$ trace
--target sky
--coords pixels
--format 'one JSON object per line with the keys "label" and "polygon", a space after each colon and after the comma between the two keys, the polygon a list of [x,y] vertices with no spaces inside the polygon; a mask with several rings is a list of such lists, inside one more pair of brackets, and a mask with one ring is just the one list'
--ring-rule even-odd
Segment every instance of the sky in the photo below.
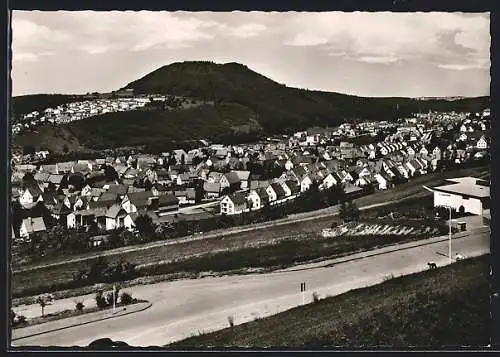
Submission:
{"label": "sky", "polygon": [[14,11],[12,15],[12,95],[44,93],[78,94],[97,91],[104,92],[118,89],[158,68],[171,63],[194,60],[213,61],[217,63],[239,62],[275,81],[288,86],[376,97],[385,96],[419,97],[424,96],[476,96],[489,95],[490,77],[490,53],[489,14],[441,13],[362,13],[324,12],[320,13],[292,12],[142,12],[124,11],[98,12],[87,11],[69,12]]}

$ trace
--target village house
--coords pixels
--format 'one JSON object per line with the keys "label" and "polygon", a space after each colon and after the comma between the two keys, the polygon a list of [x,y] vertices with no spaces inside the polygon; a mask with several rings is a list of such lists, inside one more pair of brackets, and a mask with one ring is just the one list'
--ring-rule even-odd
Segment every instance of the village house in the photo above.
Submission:
{"label": "village house", "polygon": [[124,221],[125,217],[127,216],[127,212],[122,207],[120,204],[115,204],[109,208],[106,213],[106,230],[112,230],[120,228],[125,226]]}
{"label": "village house", "polygon": [[22,220],[19,233],[19,237],[24,240],[29,239],[33,234],[46,232],[46,228],[45,223],[42,217],[29,217]]}
{"label": "village house", "polygon": [[220,180],[221,190],[229,189],[230,192],[240,189],[241,185],[241,181],[237,173],[232,171],[233,172],[226,173],[222,176]]}
{"label": "village house", "polygon": [[225,215],[229,215],[240,214],[244,212],[248,209],[248,203],[247,198],[244,192],[237,192],[231,195],[227,195],[221,200],[220,205],[220,210],[221,214]]}
{"label": "village house", "polygon": [[19,198],[19,201],[22,206],[26,206],[34,203],[43,201],[42,192],[39,188],[35,186],[31,186],[31,187],[26,188]]}
{"label": "village house", "polygon": [[279,183],[275,182],[276,183],[271,183],[266,189],[266,191],[269,197],[269,201],[271,205],[274,205],[283,203],[286,199],[286,195],[285,191],[281,185]]}

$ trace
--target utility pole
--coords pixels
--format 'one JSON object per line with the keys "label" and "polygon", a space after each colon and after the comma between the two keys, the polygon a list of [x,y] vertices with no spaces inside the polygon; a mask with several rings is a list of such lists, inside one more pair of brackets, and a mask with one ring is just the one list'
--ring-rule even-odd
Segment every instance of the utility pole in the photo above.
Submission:
{"label": "utility pole", "polygon": [[451,205],[447,208],[449,208],[449,259],[450,265],[452,262],[452,246],[451,248],[452,240],[452,209]]}

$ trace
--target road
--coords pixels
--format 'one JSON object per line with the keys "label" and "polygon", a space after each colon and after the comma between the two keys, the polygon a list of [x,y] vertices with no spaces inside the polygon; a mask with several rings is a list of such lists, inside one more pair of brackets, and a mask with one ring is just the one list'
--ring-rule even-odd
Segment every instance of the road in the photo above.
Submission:
{"label": "road", "polygon": [[[306,302],[312,301],[312,292],[316,292],[321,296],[333,296],[353,289],[380,283],[389,275],[402,275],[427,269],[427,262],[434,261],[440,266],[447,264],[448,243],[444,236],[424,245],[420,242],[401,245],[398,250],[383,248],[377,251],[384,254],[373,255],[374,251],[370,252],[370,256],[362,258],[368,253],[357,254],[360,259],[346,261],[325,267],[319,266],[309,266],[303,269],[262,274],[241,275],[167,282],[150,285],[137,286],[127,289],[133,296],[151,301],[154,305],[149,309],[139,313],[77,327],[13,341],[14,346],[84,346],[96,339],[106,337],[126,342],[135,346],[159,346],[185,338],[197,333],[217,330],[228,326],[227,316],[233,316],[236,324],[253,320],[257,316],[262,317],[277,313],[302,304],[302,296],[299,289],[301,282],[306,282],[307,291],[305,295]],[[484,228],[453,240],[453,255],[457,252],[470,257],[489,253],[489,230]],[[75,298],[66,301],[73,306]],[[61,299],[58,304],[65,303]]]}

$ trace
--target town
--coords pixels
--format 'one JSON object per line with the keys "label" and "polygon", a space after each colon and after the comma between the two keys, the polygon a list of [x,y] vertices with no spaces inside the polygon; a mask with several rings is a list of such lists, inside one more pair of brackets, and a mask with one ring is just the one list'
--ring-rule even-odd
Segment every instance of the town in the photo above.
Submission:
{"label": "town", "polygon": [[[12,165],[13,247],[31,247],[41,256],[58,242],[40,238],[55,232],[86,232],[85,239],[76,245],[81,248],[106,246],[110,234],[125,231],[139,236],[155,227],[163,234],[153,239],[169,238],[165,231],[179,231],[172,224],[179,222],[197,222],[216,217],[235,216],[289,206],[314,191],[331,191],[341,188],[342,193],[351,198],[377,191],[384,191],[422,175],[489,159],[490,125],[490,113],[488,109],[480,113],[424,113],[392,123],[386,121],[345,123],[336,128],[314,128],[291,135],[269,138],[253,144],[225,146],[200,139],[198,147],[187,150],[180,149],[165,153],[107,157],[50,164],[36,164],[52,155],[43,150],[31,154],[13,153]],[[183,233],[200,234],[200,228],[191,228]],[[42,250],[40,242],[47,242]]]}

